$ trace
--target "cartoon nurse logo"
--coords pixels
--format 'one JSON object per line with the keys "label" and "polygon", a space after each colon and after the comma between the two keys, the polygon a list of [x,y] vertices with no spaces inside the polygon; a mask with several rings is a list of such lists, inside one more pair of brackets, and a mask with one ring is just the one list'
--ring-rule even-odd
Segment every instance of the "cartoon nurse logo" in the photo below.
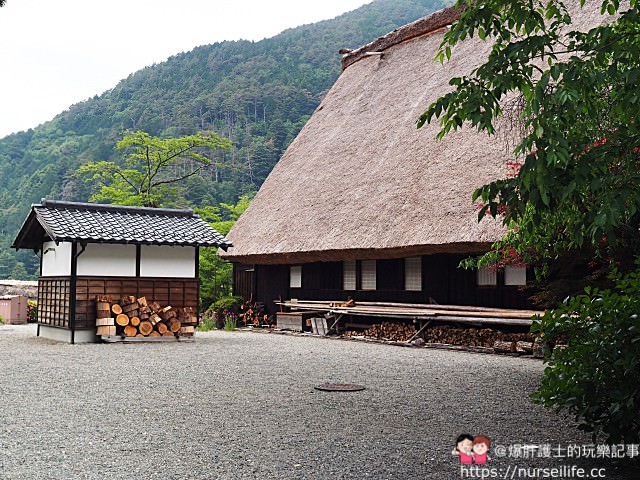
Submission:
{"label": "cartoon nurse logo", "polygon": [[459,456],[460,462],[462,464],[472,464],[473,456],[473,437],[469,434],[462,434],[457,437],[454,448],[452,451],[452,456]]}
{"label": "cartoon nurse logo", "polygon": [[488,452],[491,443],[489,438],[483,435],[479,435],[475,437],[469,434],[461,434],[456,439],[454,448],[451,453],[454,456],[458,456],[461,464],[465,465],[476,464],[486,464],[489,459]]}
{"label": "cartoon nurse logo", "polygon": [[490,445],[490,441],[488,437],[481,435],[477,435],[473,440],[473,459],[475,464],[486,464],[489,459],[488,452]]}

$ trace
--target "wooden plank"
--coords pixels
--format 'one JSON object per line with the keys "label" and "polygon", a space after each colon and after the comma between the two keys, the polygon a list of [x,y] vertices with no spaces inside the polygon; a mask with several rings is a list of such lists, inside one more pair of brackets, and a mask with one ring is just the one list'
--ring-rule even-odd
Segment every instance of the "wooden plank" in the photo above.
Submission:
{"label": "wooden plank", "polygon": [[460,306],[447,306],[448,308],[440,308],[444,306],[412,304],[416,307],[404,307],[404,304],[397,303],[377,306],[367,306],[357,302],[355,307],[331,307],[330,302],[310,301],[298,301],[294,302],[275,302],[284,306],[307,311],[317,309],[341,314],[399,318],[426,319],[467,323],[478,323],[527,326],[532,324],[531,314],[541,313],[528,310],[523,311],[504,309],[489,308],[485,310],[467,309]]}
{"label": "wooden plank", "polygon": [[123,337],[119,335],[101,335],[101,341],[108,343],[120,343],[161,342],[194,342],[195,338],[191,336],[190,337],[170,336],[141,337]]}

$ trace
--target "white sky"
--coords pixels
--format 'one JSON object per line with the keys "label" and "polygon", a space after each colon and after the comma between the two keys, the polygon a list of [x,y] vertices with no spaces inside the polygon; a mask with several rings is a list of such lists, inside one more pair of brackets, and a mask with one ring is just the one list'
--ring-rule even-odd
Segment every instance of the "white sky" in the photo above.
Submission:
{"label": "white sky", "polygon": [[288,28],[332,18],[367,3],[372,0],[102,0],[9,0],[0,10],[0,138],[12,133],[34,127],[52,118],[73,104],[102,93],[130,74],[146,66],[162,62],[172,55],[192,49],[197,46],[225,40],[247,39],[256,41],[273,36]]}

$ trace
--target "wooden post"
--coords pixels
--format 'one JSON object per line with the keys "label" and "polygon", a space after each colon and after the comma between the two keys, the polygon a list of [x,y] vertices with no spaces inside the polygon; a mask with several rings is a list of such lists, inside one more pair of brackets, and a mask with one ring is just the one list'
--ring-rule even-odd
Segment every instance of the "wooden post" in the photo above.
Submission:
{"label": "wooden post", "polygon": [[76,321],[75,317],[76,305],[77,277],[77,257],[78,255],[77,242],[72,240],[71,263],[71,275],[70,282],[69,303],[70,301],[69,310],[69,324],[71,331],[71,344],[75,344],[75,331]]}

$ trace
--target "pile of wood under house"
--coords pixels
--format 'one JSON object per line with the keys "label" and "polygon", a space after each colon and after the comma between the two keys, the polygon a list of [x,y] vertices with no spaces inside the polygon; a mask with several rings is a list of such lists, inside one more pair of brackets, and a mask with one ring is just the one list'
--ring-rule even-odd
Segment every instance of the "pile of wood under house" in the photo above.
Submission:
{"label": "pile of wood under house", "polygon": [[197,318],[196,313],[192,307],[176,308],[169,306],[161,306],[157,301],[147,302],[146,297],[124,296],[114,302],[110,296],[96,296],[96,324],[98,336],[145,337],[188,337],[194,335]]}

